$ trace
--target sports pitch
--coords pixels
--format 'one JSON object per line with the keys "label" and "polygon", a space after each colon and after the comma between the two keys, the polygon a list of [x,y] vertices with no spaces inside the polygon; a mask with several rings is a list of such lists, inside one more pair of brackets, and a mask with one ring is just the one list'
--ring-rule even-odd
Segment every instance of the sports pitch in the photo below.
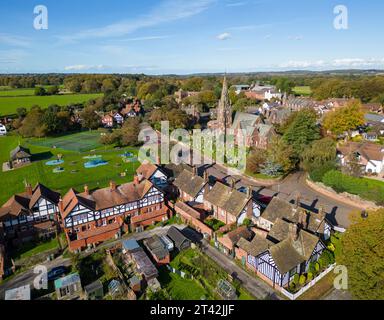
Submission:
{"label": "sports pitch", "polygon": [[42,147],[58,149],[75,152],[84,152],[99,148],[103,145],[99,142],[101,134],[101,131],[88,131],[80,133],[53,138],[35,139],[28,141],[29,144]]}

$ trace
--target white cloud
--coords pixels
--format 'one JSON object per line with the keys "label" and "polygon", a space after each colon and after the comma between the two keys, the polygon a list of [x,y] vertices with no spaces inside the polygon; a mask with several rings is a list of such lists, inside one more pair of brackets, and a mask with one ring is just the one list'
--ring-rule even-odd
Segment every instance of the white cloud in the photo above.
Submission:
{"label": "white cloud", "polygon": [[81,64],[77,65],[67,66],[63,69],[66,71],[82,71],[101,70],[106,69],[106,66],[102,65],[84,65]]}
{"label": "white cloud", "polygon": [[218,40],[223,40],[221,41],[229,39],[231,36],[231,34],[227,32],[220,34],[216,37]]}
{"label": "white cloud", "polygon": [[229,7],[238,7],[246,5],[249,2],[243,1],[238,1],[234,2],[233,1],[229,2],[224,6]]}
{"label": "white cloud", "polygon": [[284,68],[289,68],[296,69],[300,68],[304,69],[313,68],[360,68],[368,67],[375,68],[380,68],[384,66],[384,58],[341,58],[339,59],[335,59],[327,61],[321,60],[313,61],[309,60],[299,61],[289,61],[285,63],[279,65],[279,67]]}
{"label": "white cloud", "polygon": [[7,34],[0,33],[0,44],[2,44],[17,47],[27,47],[31,44],[30,43],[26,38],[18,36]]}
{"label": "white cloud", "polygon": [[165,23],[187,18],[194,16],[208,9],[216,0],[165,0],[159,5],[151,10],[148,14],[129,20],[122,21],[98,28],[90,29],[81,31],[72,35],[68,35],[59,37],[63,42],[71,42],[86,39],[112,37],[121,37],[139,30],[145,28],[156,26]]}

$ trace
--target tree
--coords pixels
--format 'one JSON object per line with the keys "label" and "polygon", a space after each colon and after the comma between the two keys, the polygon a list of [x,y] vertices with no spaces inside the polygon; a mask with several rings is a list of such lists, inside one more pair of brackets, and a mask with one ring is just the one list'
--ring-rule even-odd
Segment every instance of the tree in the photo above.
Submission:
{"label": "tree", "polygon": [[382,243],[384,238],[384,208],[377,211],[370,211],[367,219],[362,218],[360,214],[355,213],[352,217],[352,224],[341,237],[341,243],[340,254],[336,256],[336,262],[347,267],[348,273],[348,280],[349,290],[356,299],[363,300],[384,300],[384,247]]}
{"label": "tree", "polygon": [[332,161],[336,162],[336,145],[335,141],[330,138],[325,138],[323,139],[314,141],[308,148],[306,148],[301,156],[301,164],[304,170],[311,172],[323,166],[327,163]]}
{"label": "tree", "polygon": [[99,127],[100,123],[100,117],[96,112],[95,108],[92,106],[88,106],[81,112],[80,116],[82,120],[81,124],[82,124],[83,127],[92,130],[92,129],[96,129]]}
{"label": "tree", "polygon": [[16,113],[17,115],[20,119],[25,117],[27,114],[27,109],[23,107],[20,107],[16,109]]}
{"label": "tree", "polygon": [[121,130],[121,136],[120,141],[122,146],[136,146],[138,143],[138,138],[140,131],[140,120],[137,118],[131,118],[133,119],[128,119],[124,124]]}
{"label": "tree", "polygon": [[283,173],[288,173],[294,169],[296,164],[294,154],[293,148],[288,144],[279,136],[274,136],[271,140],[266,153],[270,165],[273,164],[280,166]]}
{"label": "tree", "polygon": [[350,135],[350,132],[365,124],[364,113],[362,110],[362,106],[360,101],[356,100],[352,100],[345,106],[327,114],[324,119],[323,124],[324,128],[328,131],[337,136],[347,133]]}
{"label": "tree", "polygon": [[46,91],[43,87],[39,86],[40,87],[36,87],[34,92],[35,96],[44,96],[46,95]]}
{"label": "tree", "polygon": [[262,168],[262,165],[265,163],[266,159],[266,155],[265,150],[257,149],[255,150],[253,150],[249,155],[247,159],[247,170],[252,173],[259,173]]}
{"label": "tree", "polygon": [[60,91],[58,86],[50,86],[52,87],[48,87],[46,91],[46,94],[49,95],[57,95],[59,92]]}
{"label": "tree", "polygon": [[46,126],[42,121],[42,120],[44,113],[39,107],[33,107],[24,119],[20,128],[19,129],[19,133],[24,137],[42,137],[46,134],[46,130],[47,130]]}
{"label": "tree", "polygon": [[320,139],[320,130],[317,124],[317,117],[315,111],[304,109],[306,110],[299,111],[296,116],[292,122],[288,127],[283,135],[283,139],[287,144],[291,146],[298,161],[300,156],[308,145],[309,145],[314,141]]}

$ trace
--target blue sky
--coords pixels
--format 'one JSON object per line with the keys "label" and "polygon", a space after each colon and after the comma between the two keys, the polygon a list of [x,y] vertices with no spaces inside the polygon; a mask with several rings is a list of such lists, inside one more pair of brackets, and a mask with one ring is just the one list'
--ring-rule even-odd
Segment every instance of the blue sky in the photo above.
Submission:
{"label": "blue sky", "polygon": [[[169,73],[184,74],[202,72],[235,72],[268,71],[300,69],[319,70],[354,68],[384,68],[384,45],[381,38],[384,25],[381,15],[384,9],[384,1],[340,0],[201,0],[61,0],[1,0],[0,23],[0,73],[46,72],[61,72],[136,73],[159,74]],[[34,30],[34,7],[40,4],[48,8],[48,30]],[[348,8],[348,30],[336,30],[333,25],[335,16],[334,7],[341,4]]]}

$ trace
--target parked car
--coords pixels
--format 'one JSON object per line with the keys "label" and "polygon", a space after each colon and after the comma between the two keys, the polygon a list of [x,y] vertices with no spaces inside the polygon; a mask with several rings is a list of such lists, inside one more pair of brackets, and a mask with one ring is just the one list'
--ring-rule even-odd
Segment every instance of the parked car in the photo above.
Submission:
{"label": "parked car", "polygon": [[61,266],[54,268],[48,272],[48,279],[49,281],[53,281],[60,278],[62,276],[66,274],[68,270],[67,269],[65,266]]}

